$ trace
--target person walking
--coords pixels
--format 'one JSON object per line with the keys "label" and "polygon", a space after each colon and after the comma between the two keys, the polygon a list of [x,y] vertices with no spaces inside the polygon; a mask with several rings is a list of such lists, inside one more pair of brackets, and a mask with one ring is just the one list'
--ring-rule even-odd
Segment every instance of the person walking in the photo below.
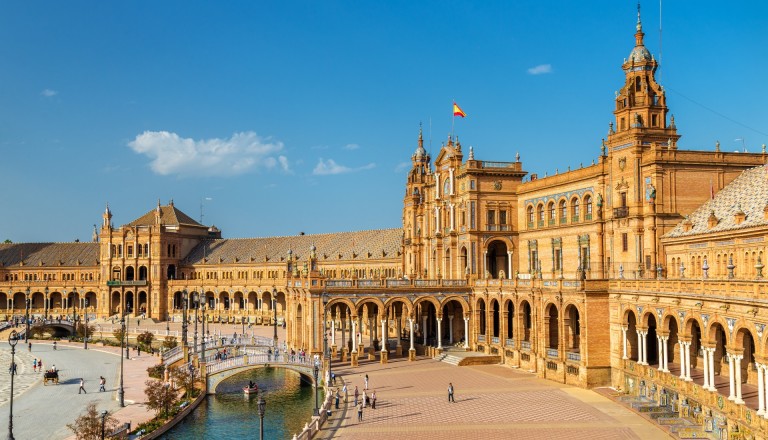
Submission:
{"label": "person walking", "polygon": [[371,403],[371,408],[374,409],[376,408],[376,394],[375,390],[374,390],[371,395],[370,399]]}
{"label": "person walking", "polygon": [[364,390],[362,394],[362,402],[364,407],[367,407],[369,404],[369,398],[365,390]]}
{"label": "person walking", "polygon": [[453,383],[449,383],[448,390],[448,401],[450,402],[454,402],[455,404],[454,395],[454,388],[452,384]]}
{"label": "person walking", "polygon": [[360,404],[358,406],[358,421],[361,422],[363,421],[363,404],[361,401]]}
{"label": "person walking", "polygon": [[343,385],[342,392],[344,395],[344,402],[347,403],[347,393],[348,389],[346,383]]}
{"label": "person walking", "polygon": [[33,363],[33,371],[35,372],[37,371],[37,367],[38,361],[37,363],[37,358],[34,358]]}
{"label": "person walking", "polygon": [[38,362],[38,368],[41,373],[44,372],[42,359],[39,359]]}
{"label": "person walking", "polygon": [[369,378],[367,374],[366,374],[364,378],[364,390],[368,390]]}
{"label": "person walking", "polygon": [[84,388],[84,380],[82,377],[80,380],[80,385],[79,389],[78,394],[85,393],[87,394],[86,390]]}
{"label": "person walking", "polygon": [[358,406],[358,404],[359,394],[360,394],[357,386],[355,386],[354,395],[354,405],[357,406]]}
{"label": "person walking", "polygon": [[106,381],[104,377],[102,376],[100,376],[99,388],[99,392],[105,392],[105,383]]}
{"label": "person walking", "polygon": [[340,393],[338,389],[336,390],[335,399],[335,408],[338,409],[339,409],[340,395]]}

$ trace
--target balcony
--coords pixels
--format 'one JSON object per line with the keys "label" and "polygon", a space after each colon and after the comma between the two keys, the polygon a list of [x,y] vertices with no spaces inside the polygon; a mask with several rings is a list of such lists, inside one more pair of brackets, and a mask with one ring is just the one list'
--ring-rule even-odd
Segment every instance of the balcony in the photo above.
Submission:
{"label": "balcony", "polygon": [[111,281],[107,281],[107,286],[146,286],[147,284],[147,280],[134,280],[130,281],[114,280],[109,280]]}
{"label": "balcony", "polygon": [[531,342],[529,341],[521,341],[521,349],[530,351],[531,347]]}
{"label": "balcony", "polygon": [[546,350],[547,356],[548,358],[552,358],[556,359],[559,358],[559,352],[557,348],[547,348]]}
{"label": "balcony", "polygon": [[628,217],[629,213],[629,207],[623,207],[613,208],[613,217],[616,218],[624,218]]}
{"label": "balcony", "polygon": [[508,338],[506,339],[505,340],[505,346],[512,347],[514,347],[514,339],[512,338]]}
{"label": "balcony", "polygon": [[581,357],[580,353],[572,352],[568,352],[567,355],[567,359],[568,361],[579,362],[581,361]]}

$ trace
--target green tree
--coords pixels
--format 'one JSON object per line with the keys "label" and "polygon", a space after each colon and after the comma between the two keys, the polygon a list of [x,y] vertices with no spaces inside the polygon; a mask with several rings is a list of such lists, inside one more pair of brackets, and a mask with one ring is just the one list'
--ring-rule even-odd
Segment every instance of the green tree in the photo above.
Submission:
{"label": "green tree", "polygon": [[159,380],[147,380],[145,383],[146,387],[144,391],[147,397],[146,406],[150,409],[155,411],[156,415],[159,415],[162,410],[163,413],[163,417],[168,417],[170,407],[173,406],[177,399],[177,390],[171,387],[169,383],[164,383]]}
{"label": "green tree", "polygon": [[[89,403],[84,413],[79,416],[72,424],[66,425],[75,435],[77,440],[97,440],[101,439],[102,425],[102,417],[96,408],[96,403]],[[108,435],[118,428],[118,421],[108,413],[104,419],[104,430],[106,438],[113,438]]]}
{"label": "green tree", "polygon": [[193,367],[191,368],[191,363],[178,368],[171,369],[171,377],[178,388],[185,390],[187,397],[193,397],[195,388],[196,378],[196,371]]}
{"label": "green tree", "polygon": [[[81,321],[77,323],[76,328],[76,332],[77,338],[81,339],[85,337],[85,331],[86,327],[84,322]],[[92,339],[94,334],[96,330],[96,327],[92,325],[88,325],[87,328],[87,332],[90,338]]]}
{"label": "green tree", "polygon": [[154,334],[148,331],[137,336],[137,342],[142,345],[146,348],[148,349],[150,347],[152,342],[154,338]]}
{"label": "green tree", "polygon": [[166,336],[163,342],[163,347],[167,350],[174,348],[178,345],[178,343],[176,337],[172,336]]}
{"label": "green tree", "polygon": [[125,334],[122,328],[118,327],[117,329],[113,331],[113,336],[117,339],[118,343],[124,338]]}

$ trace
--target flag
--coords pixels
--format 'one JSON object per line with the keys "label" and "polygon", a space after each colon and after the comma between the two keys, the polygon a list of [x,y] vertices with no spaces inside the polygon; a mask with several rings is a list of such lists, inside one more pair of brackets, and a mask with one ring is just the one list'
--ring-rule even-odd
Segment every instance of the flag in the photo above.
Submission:
{"label": "flag", "polygon": [[455,118],[455,116],[466,117],[466,115],[464,111],[454,102],[453,103],[453,114]]}

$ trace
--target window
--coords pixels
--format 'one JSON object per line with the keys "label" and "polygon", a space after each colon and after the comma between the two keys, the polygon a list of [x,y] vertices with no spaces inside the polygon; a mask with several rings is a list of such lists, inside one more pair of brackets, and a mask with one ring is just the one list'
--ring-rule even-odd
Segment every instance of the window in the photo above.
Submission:
{"label": "window", "polygon": [[585,220],[592,220],[592,199],[590,195],[586,195],[584,199],[585,213]]}
{"label": "window", "polygon": [[627,205],[627,194],[626,192],[622,192],[621,194],[620,192],[621,206],[622,207],[626,207]]}
{"label": "window", "polygon": [[556,219],[556,211],[555,204],[554,202],[550,202],[548,206],[549,216],[549,222],[550,224],[554,224]]}
{"label": "window", "polygon": [[537,212],[538,210],[538,221],[543,225],[545,213],[543,204],[540,204],[538,207]]}
{"label": "window", "polygon": [[628,234],[626,233],[622,233],[622,250],[623,252],[627,252],[628,250]]}
{"label": "window", "polygon": [[574,198],[572,201],[571,207],[572,215],[572,222],[578,222],[580,219],[580,203],[578,198]]}
{"label": "window", "polygon": [[507,213],[505,210],[501,210],[500,212],[499,210],[499,224],[504,225],[508,224],[507,223]]}
{"label": "window", "polygon": [[527,209],[527,216],[528,228],[533,227],[534,223],[534,213],[533,206],[529,206]]}
{"label": "window", "polygon": [[133,247],[132,245],[128,245],[127,248],[127,255],[128,257],[132,257],[133,255]]}
{"label": "window", "polygon": [[652,126],[654,127],[658,126],[658,116],[654,114],[651,117]]}
{"label": "window", "polygon": [[561,270],[561,249],[555,249],[554,252],[554,270],[558,271]]}
{"label": "window", "polygon": [[488,210],[487,215],[487,224],[490,225],[494,225],[495,223],[495,210]]}

